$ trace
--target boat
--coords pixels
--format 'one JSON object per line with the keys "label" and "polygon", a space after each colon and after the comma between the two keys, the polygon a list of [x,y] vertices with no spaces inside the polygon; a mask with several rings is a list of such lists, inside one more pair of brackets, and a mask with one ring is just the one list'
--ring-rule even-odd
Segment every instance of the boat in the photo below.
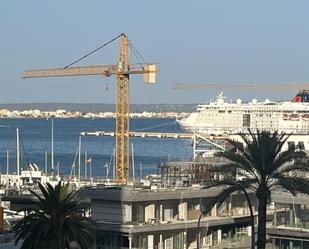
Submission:
{"label": "boat", "polygon": [[302,90],[291,100],[278,102],[267,99],[264,101],[259,101],[253,98],[250,102],[242,102],[241,98],[235,101],[227,102],[225,101],[226,97],[221,92],[217,97],[215,101],[198,105],[196,111],[192,113],[186,118],[181,119],[177,121],[182,128],[188,131],[204,134],[211,135],[233,134],[241,132],[245,132],[249,129],[253,130],[260,129],[273,131],[276,130],[283,132],[297,134],[309,134],[309,90]]}
{"label": "boat", "polygon": [[[37,182],[43,183],[44,184],[49,183],[54,187],[61,179],[60,175],[59,177],[59,163],[57,168],[54,167],[54,145],[53,122],[53,117],[51,120],[52,129],[51,130],[51,168],[52,172],[48,175],[47,168],[47,151],[45,151],[45,172],[41,171],[38,165],[32,162],[28,163],[25,168],[21,168],[21,164],[20,161],[21,157],[20,150],[20,137],[19,128],[16,128],[16,170],[14,173],[10,172],[13,169],[10,169],[9,156],[9,152],[7,149],[7,157],[6,174],[0,174],[0,185],[6,187],[6,189],[15,189],[20,192],[29,188],[35,187]],[[58,172],[56,175],[55,168]],[[0,195],[2,190],[0,187]],[[15,170],[15,166],[14,168],[13,172]]]}

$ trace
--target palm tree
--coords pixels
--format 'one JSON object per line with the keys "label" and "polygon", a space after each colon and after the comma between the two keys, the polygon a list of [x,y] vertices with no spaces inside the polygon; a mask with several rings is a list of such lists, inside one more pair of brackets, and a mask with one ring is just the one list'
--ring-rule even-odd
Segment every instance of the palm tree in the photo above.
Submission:
{"label": "palm tree", "polygon": [[255,135],[249,129],[249,134],[240,134],[243,144],[233,140],[228,140],[232,146],[233,150],[224,151],[217,154],[228,160],[227,164],[212,167],[211,170],[218,175],[224,176],[210,183],[210,186],[224,186],[223,190],[218,200],[221,204],[229,194],[240,189],[249,189],[253,191],[258,200],[258,226],[257,249],[265,249],[266,239],[266,210],[271,198],[271,192],[276,188],[284,188],[294,195],[299,192],[309,194],[309,181],[302,173],[309,172],[309,166],[307,162],[307,157],[305,152],[298,149],[294,146],[285,151],[281,150],[290,135],[280,134],[277,131],[272,133],[268,131],[263,131],[257,130]]}
{"label": "palm tree", "polygon": [[76,199],[77,192],[70,192],[69,188],[69,184],[63,184],[60,182],[54,187],[48,183],[45,185],[38,183],[40,194],[30,190],[35,197],[36,200],[30,202],[34,208],[24,209],[26,216],[14,225],[13,230],[15,233],[15,241],[16,245],[21,239],[22,243],[21,249],[37,249],[41,248],[50,249],[68,249],[70,244],[74,241],[75,245],[77,242],[79,246],[84,249],[89,248],[90,244],[94,242],[95,238],[94,228],[94,224],[91,220],[80,215],[78,202],[74,199]]}

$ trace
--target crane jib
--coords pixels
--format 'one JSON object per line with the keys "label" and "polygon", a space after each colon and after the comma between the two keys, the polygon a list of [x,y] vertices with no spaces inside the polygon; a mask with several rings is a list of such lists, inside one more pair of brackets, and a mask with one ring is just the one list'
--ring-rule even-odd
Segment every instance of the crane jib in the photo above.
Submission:
{"label": "crane jib", "polygon": [[94,75],[101,75],[108,76],[120,74],[148,74],[157,72],[157,65],[153,64],[148,64],[143,66],[139,65],[130,65],[129,70],[127,71],[119,71],[118,65],[103,65],[83,67],[60,68],[48,69],[26,70],[22,76],[24,78],[30,78],[53,77],[77,76]]}

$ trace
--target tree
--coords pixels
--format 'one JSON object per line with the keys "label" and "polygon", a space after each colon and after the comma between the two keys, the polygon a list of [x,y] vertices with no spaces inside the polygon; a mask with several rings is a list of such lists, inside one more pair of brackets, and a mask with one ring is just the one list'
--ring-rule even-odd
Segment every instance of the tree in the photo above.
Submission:
{"label": "tree", "polygon": [[309,167],[307,161],[307,157],[305,152],[293,146],[283,152],[282,148],[290,135],[284,134],[280,134],[276,131],[272,133],[268,131],[262,131],[258,130],[254,135],[250,129],[248,134],[240,134],[243,144],[233,140],[228,140],[233,149],[218,153],[218,155],[226,159],[228,163],[220,166],[215,166],[210,169],[220,177],[211,182],[209,187],[214,186],[224,186],[223,190],[216,202],[222,203],[227,196],[240,189],[251,189],[255,194],[258,200],[258,232],[257,249],[264,249],[266,242],[266,214],[267,206],[271,199],[271,192],[276,188],[284,188],[294,195],[299,192],[309,194],[309,182],[303,173],[309,172]]}
{"label": "tree", "polygon": [[39,194],[31,190],[31,193],[35,196],[35,200],[31,201],[31,203],[34,208],[28,208],[23,210],[26,214],[24,218],[17,222],[12,229],[15,233],[15,241],[16,245],[21,239],[22,243],[21,249],[68,249],[71,242],[73,241],[77,242],[80,247],[84,249],[89,248],[90,244],[94,242],[95,236],[94,223],[89,219],[81,216],[79,206],[76,200],[77,192],[71,192],[69,189],[69,184],[64,184],[60,182],[54,187],[48,183],[45,185],[38,183],[39,189],[41,193]]}

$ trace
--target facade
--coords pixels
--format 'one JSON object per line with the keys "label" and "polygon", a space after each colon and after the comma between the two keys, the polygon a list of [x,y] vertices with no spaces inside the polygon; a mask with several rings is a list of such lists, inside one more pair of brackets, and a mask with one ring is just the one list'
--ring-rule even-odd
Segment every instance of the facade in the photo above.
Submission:
{"label": "facade", "polygon": [[192,249],[197,247],[197,238],[200,242],[200,248],[232,248],[250,245],[251,233],[249,210],[245,199],[242,194],[235,194],[220,207],[214,207],[206,216],[202,217],[199,230],[197,226],[200,212],[201,203],[205,203],[219,193],[220,189],[215,188],[209,189],[203,189],[199,186],[195,187],[177,187],[163,188],[142,186],[136,187],[132,186],[112,187],[98,188],[90,190],[84,190],[82,194],[91,199],[91,218],[95,220],[98,226],[96,249],[111,248],[131,248],[168,249]]}
{"label": "facade", "polygon": [[305,249],[309,248],[309,199],[307,195],[301,195],[293,196],[284,191],[279,193],[273,193],[272,198],[275,204],[273,223],[268,229],[268,235],[272,241],[273,249]]}

